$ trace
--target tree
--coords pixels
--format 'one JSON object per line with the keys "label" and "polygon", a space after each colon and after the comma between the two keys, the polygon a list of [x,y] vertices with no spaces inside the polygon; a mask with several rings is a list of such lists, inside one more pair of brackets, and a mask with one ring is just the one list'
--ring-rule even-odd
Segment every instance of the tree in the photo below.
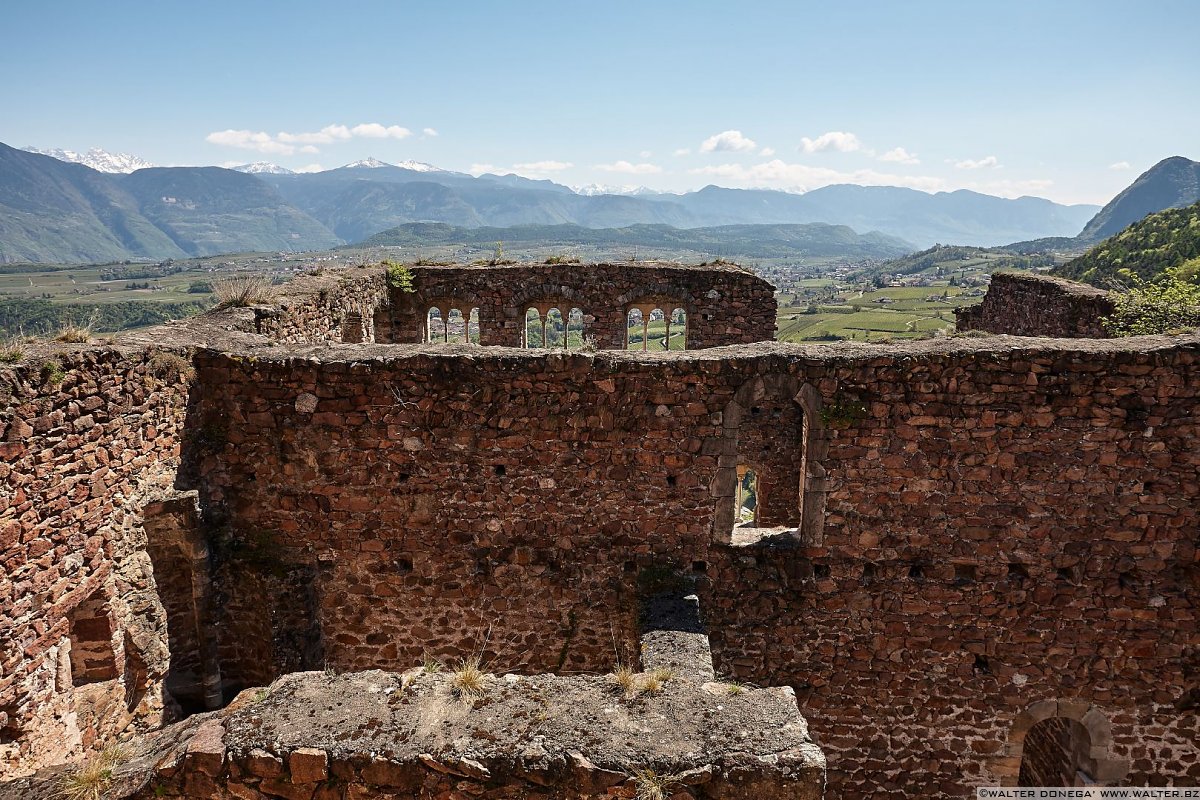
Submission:
{"label": "tree", "polygon": [[1112,294],[1115,306],[1114,313],[1101,321],[1105,329],[1112,337],[1160,334],[1200,326],[1200,282],[1183,277],[1178,269],[1169,269],[1150,282],[1143,281],[1134,271],[1121,269],[1121,275],[1132,284],[1130,289]]}

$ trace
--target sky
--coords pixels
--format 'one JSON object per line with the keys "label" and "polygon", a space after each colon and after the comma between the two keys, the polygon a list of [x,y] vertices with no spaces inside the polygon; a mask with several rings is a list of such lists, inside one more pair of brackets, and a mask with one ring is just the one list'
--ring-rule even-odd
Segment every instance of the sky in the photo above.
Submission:
{"label": "sky", "polygon": [[4,0],[0,64],[0,141],[10,145],[132,153],[158,165],[224,165],[265,160],[297,170],[329,169],[370,156],[389,162],[416,160],[463,172],[510,172],[574,186],[597,184],[686,192],[709,184],[802,191],[833,183],[906,186],[927,191],[970,189],[1008,197],[1035,195],[1066,203],[1104,203],[1155,162],[1174,154],[1200,160],[1200,48],[1196,44],[1200,4],[1194,0],[1036,0],[853,3],[660,1],[440,2],[217,0],[189,3],[140,0]]}

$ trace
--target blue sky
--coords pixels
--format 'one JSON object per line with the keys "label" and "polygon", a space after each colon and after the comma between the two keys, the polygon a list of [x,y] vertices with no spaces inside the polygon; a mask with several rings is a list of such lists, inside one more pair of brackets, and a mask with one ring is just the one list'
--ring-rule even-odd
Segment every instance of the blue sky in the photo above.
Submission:
{"label": "blue sky", "polygon": [[0,54],[0,140],[10,145],[127,151],[157,164],[233,164],[264,159],[293,168],[333,167],[371,155],[392,162],[413,158],[452,170],[514,172],[574,185],[595,183],[683,190],[709,185],[803,189],[842,182],[909,186],[927,190],[967,188],[1008,196],[1032,194],[1064,202],[1103,203],[1149,166],[1172,154],[1200,160],[1200,48],[1196,44],[1200,5],[1195,0],[1124,2],[787,2],[430,2],[127,2],[6,0]]}

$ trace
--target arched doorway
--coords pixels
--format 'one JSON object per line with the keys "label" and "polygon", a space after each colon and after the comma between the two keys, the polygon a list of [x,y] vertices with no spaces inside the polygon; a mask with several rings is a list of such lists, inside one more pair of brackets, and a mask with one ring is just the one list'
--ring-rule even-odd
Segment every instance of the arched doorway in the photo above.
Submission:
{"label": "arched doorway", "polygon": [[1129,762],[1113,757],[1111,724],[1103,711],[1098,707],[1077,700],[1042,700],[1031,705],[1014,718],[1007,746],[991,768],[999,784],[1006,786],[1047,786],[1052,787],[1119,786],[1129,770]]}
{"label": "arched doorway", "polygon": [[1094,761],[1090,757],[1090,734],[1080,722],[1062,717],[1053,717],[1034,724],[1025,737],[1017,785],[1021,787],[1072,787],[1097,785],[1092,773],[1095,769]]}

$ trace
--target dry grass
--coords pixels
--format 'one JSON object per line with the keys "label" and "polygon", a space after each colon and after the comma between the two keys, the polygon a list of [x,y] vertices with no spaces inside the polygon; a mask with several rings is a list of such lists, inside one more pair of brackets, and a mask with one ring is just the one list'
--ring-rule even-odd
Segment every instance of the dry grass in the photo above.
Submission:
{"label": "dry grass", "polygon": [[157,352],[148,360],[148,367],[151,374],[165,381],[172,382],[183,380],[190,380],[194,373],[191,363],[186,359],[174,353],[164,352]]}
{"label": "dry grass", "polygon": [[0,364],[11,364],[18,363],[24,359],[25,353],[24,349],[17,338],[10,338],[0,342]]}
{"label": "dry grass", "polygon": [[624,664],[618,663],[615,668],[611,676],[615,686],[624,694],[629,694],[633,693],[636,687],[636,675],[632,668]]}
{"label": "dry grass", "polygon": [[425,673],[430,674],[438,674],[444,670],[444,666],[441,661],[427,654],[424,657],[422,667]]}
{"label": "dry grass", "polygon": [[113,769],[128,759],[128,754],[120,744],[109,744],[98,754],[90,758],[77,768],[67,773],[62,780],[60,788],[60,797],[64,800],[101,800],[112,781]]}
{"label": "dry grass", "polygon": [[273,301],[275,293],[269,279],[261,275],[231,275],[221,277],[213,281],[213,291],[218,301],[218,308],[245,307],[266,304]]}
{"label": "dry grass", "polygon": [[670,795],[670,788],[671,780],[670,776],[659,775],[650,768],[633,770],[632,775],[636,789],[636,800],[666,800]]}
{"label": "dry grass", "polygon": [[484,695],[487,674],[483,672],[479,657],[472,657],[462,661],[452,669],[448,676],[448,680],[452,691],[457,697],[464,699],[473,699]]}
{"label": "dry grass", "polygon": [[657,694],[663,691],[667,682],[675,677],[675,672],[668,668],[662,667],[658,667],[648,673],[643,677],[640,688],[643,692],[651,694]]}

